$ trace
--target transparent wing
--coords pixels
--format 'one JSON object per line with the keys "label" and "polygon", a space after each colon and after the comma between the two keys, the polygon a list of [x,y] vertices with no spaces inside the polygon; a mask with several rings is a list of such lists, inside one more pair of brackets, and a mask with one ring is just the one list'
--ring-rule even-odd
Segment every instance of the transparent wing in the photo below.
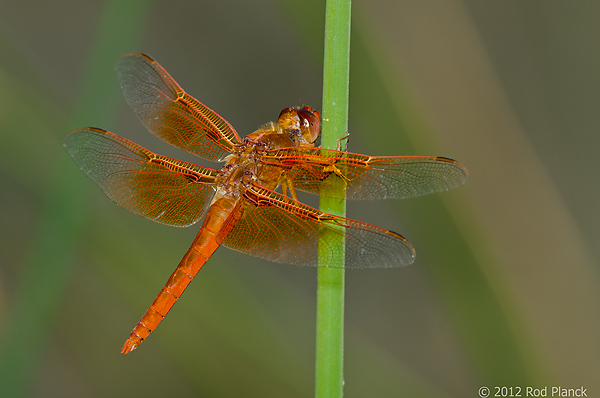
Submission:
{"label": "transparent wing", "polygon": [[207,160],[216,161],[231,151],[233,145],[239,141],[239,136],[232,126],[218,114],[185,92],[165,70],[155,61],[147,55],[134,53],[123,57],[116,63],[116,69],[123,93],[128,103],[148,130],[168,143]]}
{"label": "transparent wing", "polygon": [[94,128],[75,130],[65,138],[64,145],[69,153],[87,176],[91,179],[116,203],[134,213],[160,223],[175,226],[189,226],[201,219],[207,209],[214,192],[213,188],[216,171],[189,163],[154,154],[132,142],[110,132]]}
{"label": "transparent wing", "polygon": [[468,178],[468,173],[465,167],[456,161],[443,157],[412,156],[378,157],[318,148],[285,148],[271,151],[262,159],[269,164],[276,164],[289,169],[288,174],[296,189],[319,194],[337,184],[336,179],[327,178],[335,174],[345,182],[347,198],[366,200],[414,197],[451,189],[464,184]]}
{"label": "transparent wing", "polygon": [[301,266],[318,266],[319,256],[327,263],[339,255],[330,243],[329,236],[345,236],[345,268],[379,268],[403,266],[413,262],[415,254],[412,245],[397,233],[358,221],[327,214],[313,208],[294,201],[282,195],[258,186],[252,186],[245,194],[245,208],[241,218],[223,242],[224,246],[270,261]]}

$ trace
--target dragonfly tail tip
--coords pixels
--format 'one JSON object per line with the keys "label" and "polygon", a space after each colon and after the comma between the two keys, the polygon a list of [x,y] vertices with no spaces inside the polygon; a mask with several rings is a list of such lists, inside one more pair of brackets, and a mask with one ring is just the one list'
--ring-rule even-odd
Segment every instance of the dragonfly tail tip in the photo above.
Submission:
{"label": "dragonfly tail tip", "polygon": [[125,343],[122,349],[121,353],[125,355],[126,355],[132,351],[137,348],[138,344],[135,343],[128,339]]}

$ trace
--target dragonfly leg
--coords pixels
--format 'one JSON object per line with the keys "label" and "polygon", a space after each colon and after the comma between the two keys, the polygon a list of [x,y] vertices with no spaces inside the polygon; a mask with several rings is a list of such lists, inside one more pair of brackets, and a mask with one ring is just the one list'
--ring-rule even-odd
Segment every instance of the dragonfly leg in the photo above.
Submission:
{"label": "dragonfly leg", "polygon": [[347,149],[349,141],[349,137],[350,135],[348,131],[345,136],[337,139],[337,145],[336,149],[339,151],[341,151],[341,142],[342,140],[346,140],[346,144],[344,150],[345,151],[347,151]]}
{"label": "dragonfly leg", "polygon": [[[287,197],[289,197],[296,201],[299,201],[293,182],[286,172],[285,174],[281,176],[277,184],[281,186],[282,194]],[[289,196],[288,193],[288,188],[289,190]]]}
{"label": "dragonfly leg", "polygon": [[292,199],[298,202],[299,200],[293,183],[290,177],[286,173],[285,180],[286,180],[285,185],[290,190],[290,194]]}

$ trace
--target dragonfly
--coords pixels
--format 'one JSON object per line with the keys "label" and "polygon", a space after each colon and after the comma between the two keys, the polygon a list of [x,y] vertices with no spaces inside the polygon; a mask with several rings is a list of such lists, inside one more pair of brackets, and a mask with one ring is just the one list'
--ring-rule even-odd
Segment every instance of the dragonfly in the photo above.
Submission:
{"label": "dragonfly", "polygon": [[195,276],[220,245],[272,262],[314,267],[327,263],[339,255],[339,250],[331,242],[334,236],[345,242],[343,267],[363,269],[405,266],[415,260],[415,251],[412,245],[398,233],[362,222],[322,212],[299,201],[297,191],[360,200],[407,198],[448,190],[467,182],[468,170],[454,159],[434,156],[370,156],[316,147],[315,143],[320,134],[321,114],[309,106],[288,107],[282,110],[277,121],[266,124],[242,139],[227,120],[185,92],[155,60],[145,54],[133,53],[120,58],[115,67],[125,99],[149,131],[166,142],[203,159],[225,163],[221,168],[209,168],[157,154],[111,132],[91,127],[73,131],[64,140],[65,148],[84,173],[100,187],[108,197],[125,209],[156,222],[172,226],[187,227],[205,219],[190,247],[162,289],[129,336],[121,351],[126,355],[139,346],[161,322]]}

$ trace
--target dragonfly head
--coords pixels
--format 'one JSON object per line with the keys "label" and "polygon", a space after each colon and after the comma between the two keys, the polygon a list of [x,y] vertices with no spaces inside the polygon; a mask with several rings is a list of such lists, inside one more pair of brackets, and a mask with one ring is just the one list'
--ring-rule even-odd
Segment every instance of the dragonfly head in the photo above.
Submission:
{"label": "dragonfly head", "polygon": [[310,106],[304,106],[302,107],[289,107],[281,111],[278,121],[279,126],[282,131],[287,132],[291,139],[299,146],[312,146],[320,134],[320,115],[318,111],[313,111]]}

